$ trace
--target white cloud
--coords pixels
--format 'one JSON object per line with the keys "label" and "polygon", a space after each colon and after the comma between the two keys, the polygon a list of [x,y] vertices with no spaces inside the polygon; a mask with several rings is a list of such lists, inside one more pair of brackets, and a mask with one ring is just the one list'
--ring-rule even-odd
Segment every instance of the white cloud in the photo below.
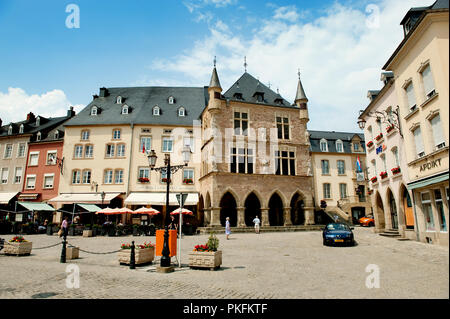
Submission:
{"label": "white cloud", "polygon": [[70,106],[74,106],[74,109],[77,113],[85,106],[81,105],[72,105],[63,91],[57,89],[44,93],[40,95],[36,94],[29,95],[23,89],[10,87],[6,93],[0,92],[0,118],[2,119],[3,125],[19,121],[25,120],[27,113],[32,112],[36,115],[40,115],[46,117],[57,117],[66,115]]}
{"label": "white cloud", "polygon": [[[303,86],[309,99],[310,120],[309,129],[352,131],[359,131],[356,122],[359,110],[365,108],[369,103],[365,93],[370,89],[378,89],[382,86],[379,78],[382,67],[404,37],[399,23],[410,7],[431,5],[434,0],[409,0],[382,0],[373,1],[379,8],[379,25],[375,26],[367,23],[374,11],[359,10],[337,2],[328,8],[322,16],[310,19],[308,23],[297,21],[299,17],[295,6],[278,8],[271,6],[274,14],[261,21],[259,26],[245,34],[234,34],[220,24],[228,21],[209,25],[210,33],[207,37],[200,39],[190,48],[178,56],[164,60],[154,61],[152,68],[183,73],[185,79],[198,85],[207,85],[211,74],[213,57],[217,54],[217,65],[222,86],[226,90],[243,72],[243,57],[247,55],[248,71],[265,83],[271,82],[274,88],[279,87],[282,95],[289,100],[293,100],[297,83],[297,68],[301,69]],[[310,11],[307,16],[312,17]]]}

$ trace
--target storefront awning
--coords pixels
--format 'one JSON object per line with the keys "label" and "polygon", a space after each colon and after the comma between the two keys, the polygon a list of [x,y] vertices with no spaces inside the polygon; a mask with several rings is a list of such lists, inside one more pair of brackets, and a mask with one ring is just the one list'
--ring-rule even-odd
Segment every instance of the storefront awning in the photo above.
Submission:
{"label": "storefront awning", "polygon": [[[159,205],[163,206],[166,205],[166,193],[132,193],[125,199],[124,204],[127,205]],[[187,197],[186,201],[184,205],[187,206],[193,205],[197,205],[199,198],[198,193],[189,193]],[[176,196],[177,193],[169,193],[169,205],[174,206],[179,206]]]}
{"label": "storefront awning", "polygon": [[18,199],[21,200],[33,199],[33,200],[38,198],[39,194],[33,193],[23,193],[19,195]]}
{"label": "storefront awning", "polygon": [[410,190],[421,188],[434,184],[444,181],[449,180],[449,173],[447,172],[448,173],[441,174],[423,179],[421,180],[412,182],[407,185],[407,189]]}
{"label": "storefront awning", "polygon": [[86,210],[89,212],[97,212],[101,210],[101,208],[93,204],[77,204],[77,205]]}
{"label": "storefront awning", "polygon": [[109,204],[111,200],[112,200],[122,193],[106,193],[104,200],[102,202],[101,193],[87,193],[83,194],[75,193],[69,193],[67,194],[62,194],[48,201],[48,202],[53,203],[58,202],[64,204],[82,203],[97,204]]}
{"label": "storefront awning", "polygon": [[0,192],[0,204],[8,204],[10,200],[16,196],[19,192],[8,192],[6,193]]}
{"label": "storefront awning", "polygon": [[19,202],[17,203],[30,211],[55,211],[55,209],[49,205],[45,203],[41,202]]}

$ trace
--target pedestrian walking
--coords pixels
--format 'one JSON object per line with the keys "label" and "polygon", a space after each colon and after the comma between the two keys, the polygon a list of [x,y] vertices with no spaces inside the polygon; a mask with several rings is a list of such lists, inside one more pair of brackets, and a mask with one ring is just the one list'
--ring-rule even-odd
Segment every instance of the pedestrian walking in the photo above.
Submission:
{"label": "pedestrian walking", "polygon": [[335,214],[334,217],[335,222],[337,223],[339,218],[338,215]]}
{"label": "pedestrian walking", "polygon": [[68,234],[68,217],[66,216],[63,221],[61,225],[61,231],[62,231],[60,235],[60,237],[65,236],[69,235]]}
{"label": "pedestrian walking", "polygon": [[231,229],[230,224],[229,217],[226,217],[225,230],[227,241],[229,238],[230,233],[231,235]]}
{"label": "pedestrian walking", "polygon": [[260,218],[259,220],[258,216],[256,216],[253,221],[255,229],[255,233],[259,234],[260,232]]}

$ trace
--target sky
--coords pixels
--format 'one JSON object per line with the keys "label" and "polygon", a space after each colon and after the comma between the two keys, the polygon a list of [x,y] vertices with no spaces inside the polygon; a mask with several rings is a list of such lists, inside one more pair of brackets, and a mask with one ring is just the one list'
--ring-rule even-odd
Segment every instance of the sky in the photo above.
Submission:
{"label": "sky", "polygon": [[224,92],[244,73],[244,56],[248,64],[247,71],[280,94],[293,103],[300,69],[302,83],[309,101],[310,130],[361,132],[356,123],[359,111],[368,105],[367,91],[381,89],[380,75],[383,66],[404,37],[400,21],[411,7],[431,5],[435,0],[325,0],[321,1],[289,0],[94,0],[43,0],[39,1],[19,0],[0,0],[0,118],[4,124],[24,120],[28,111],[45,117],[64,116],[71,105],[78,112],[86,106],[101,87],[156,86],[208,86],[215,56],[217,60],[217,69]]}

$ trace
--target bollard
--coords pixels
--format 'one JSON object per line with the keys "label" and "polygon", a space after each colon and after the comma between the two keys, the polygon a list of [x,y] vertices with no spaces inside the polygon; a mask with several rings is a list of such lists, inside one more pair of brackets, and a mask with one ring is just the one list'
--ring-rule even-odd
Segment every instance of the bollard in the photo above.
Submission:
{"label": "bollard", "polygon": [[63,238],[63,242],[61,254],[60,263],[66,263],[66,234],[64,231]]}
{"label": "bollard", "polygon": [[133,240],[132,243],[131,248],[130,265],[130,269],[135,269],[135,245]]}

